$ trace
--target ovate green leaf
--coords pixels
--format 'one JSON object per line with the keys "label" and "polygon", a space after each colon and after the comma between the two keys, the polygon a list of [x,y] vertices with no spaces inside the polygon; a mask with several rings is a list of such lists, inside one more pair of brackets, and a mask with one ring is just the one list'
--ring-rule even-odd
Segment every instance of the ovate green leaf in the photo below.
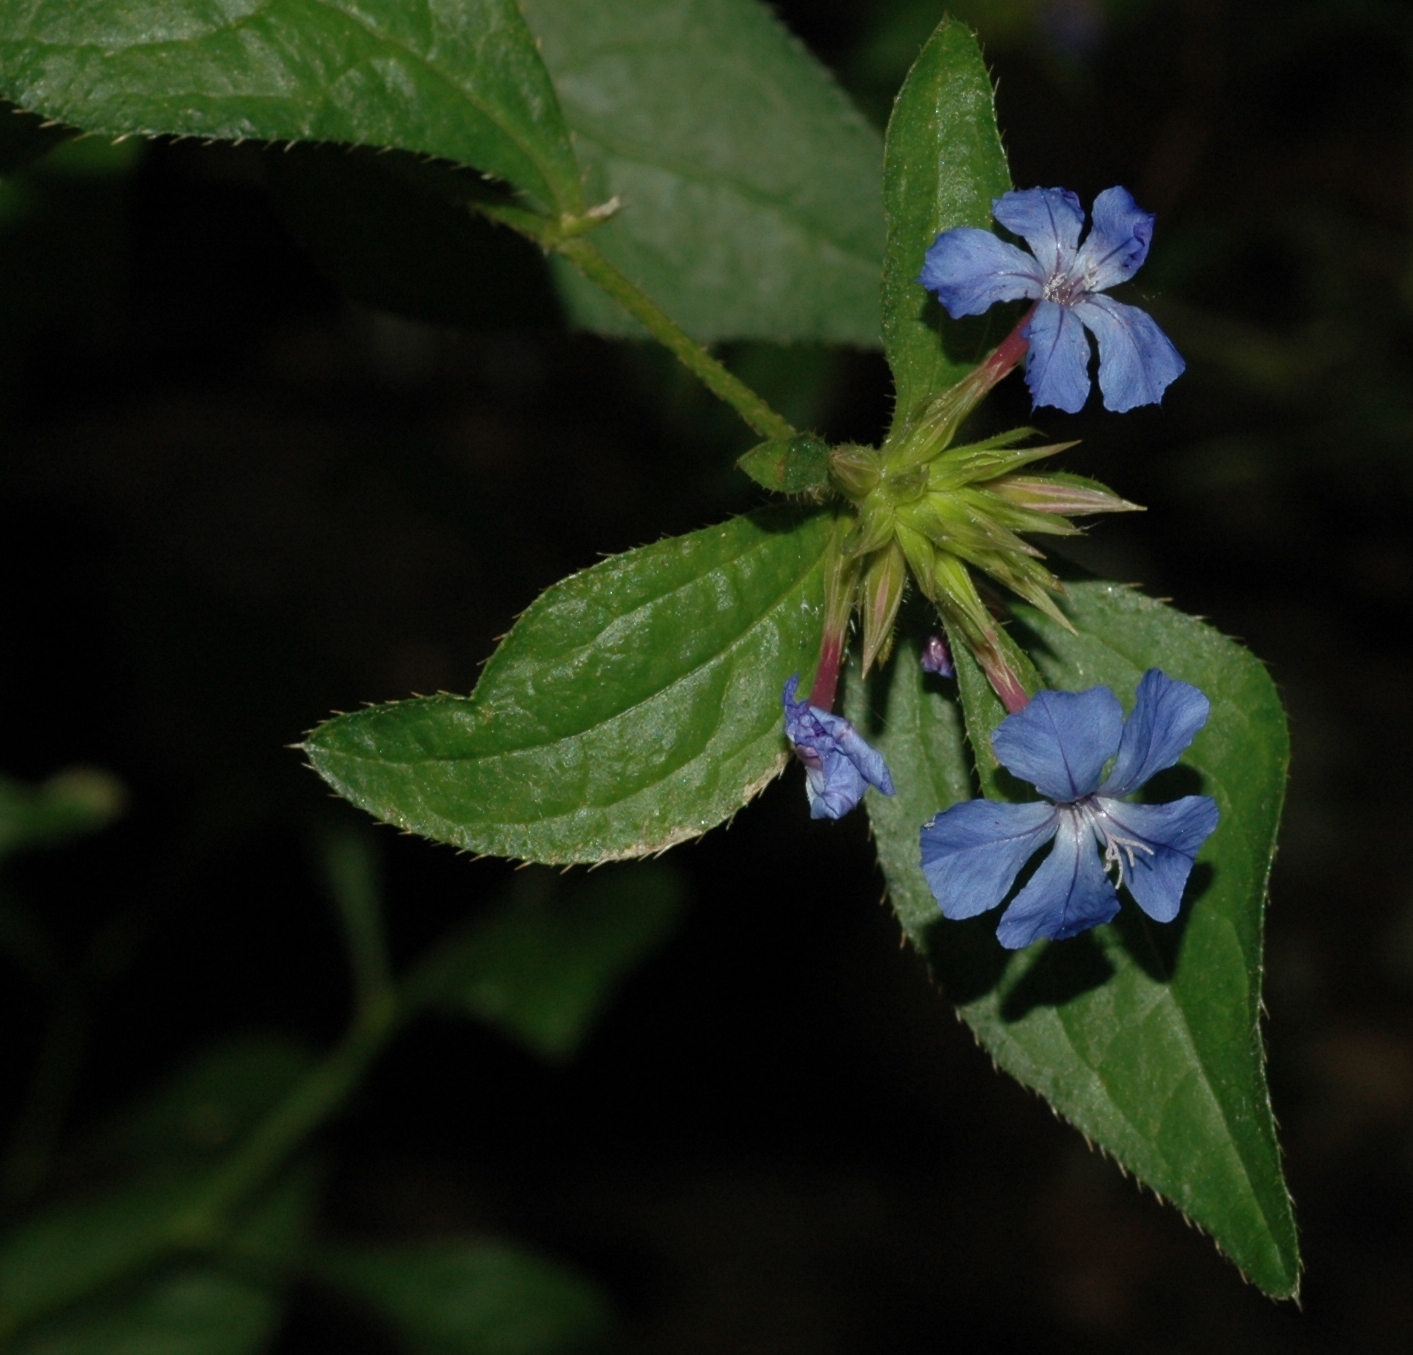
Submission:
{"label": "ovate green leaf", "polygon": [[808,676],[817,660],[821,622],[823,553],[832,527],[830,515],[778,512],[744,517],[617,556],[553,586],[530,607],[495,653],[471,697],[437,696],[370,708],[331,720],[312,732],[304,746],[314,768],[342,795],[389,823],[475,851],[550,863],[592,862],[648,855],[709,830],[753,797],[785,764],[780,689],[793,672]]}
{"label": "ovate green leaf", "polygon": [[177,134],[230,140],[327,141],[405,149],[474,166],[564,211],[581,205],[579,173],[554,91],[514,0],[149,0],[35,0],[23,5],[0,6],[0,94],[21,107],[99,134]]}
{"label": "ovate green leaf", "polygon": [[[1204,1229],[1253,1282],[1275,1297],[1296,1293],[1300,1266],[1291,1205],[1284,1183],[1266,1085],[1259,1022],[1263,915],[1289,754],[1284,714],[1270,678],[1255,657],[1205,624],[1125,588],[1103,583],[1072,584],[1065,607],[1079,634],[1071,634],[1028,608],[1015,608],[1031,638],[1028,648],[1051,686],[1072,689],[1108,684],[1130,708],[1137,679],[1152,665],[1200,687],[1212,701],[1211,718],[1162,789],[1161,800],[1200,790],[1218,800],[1222,821],[1200,855],[1180,917],[1168,926],[1154,924],[1127,901],[1116,923],[1068,941],[1006,953],[995,939],[996,911],[962,924],[942,919],[919,868],[919,828],[968,791],[959,713],[905,651],[896,657],[878,704],[876,737],[892,771],[899,794],[870,800],[870,811],[894,907],[961,1013],[1002,1068],[1043,1095],[1057,1111]],[[982,707],[974,725],[979,744],[1003,712]]]}
{"label": "ovate green leaf", "polygon": [[882,291],[884,345],[896,385],[895,421],[904,419],[923,400],[959,380],[981,355],[987,335],[986,319],[955,323],[917,282],[926,251],[939,232],[959,226],[989,227],[991,200],[1012,187],[996,122],[992,85],[974,36],[963,24],[947,19],[940,24],[917,58],[898,96],[887,132],[884,179],[887,232]]}
{"label": "ovate green leaf", "polygon": [[[880,140],[825,70],[758,0],[524,0],[525,17],[538,37],[590,179],[589,195],[596,201],[620,196],[623,210],[593,236],[602,251],[698,339],[754,338],[834,341],[875,346],[879,340],[878,279],[883,240]],[[638,333],[622,310],[564,266],[559,273],[573,317],[581,325],[609,334]]]}

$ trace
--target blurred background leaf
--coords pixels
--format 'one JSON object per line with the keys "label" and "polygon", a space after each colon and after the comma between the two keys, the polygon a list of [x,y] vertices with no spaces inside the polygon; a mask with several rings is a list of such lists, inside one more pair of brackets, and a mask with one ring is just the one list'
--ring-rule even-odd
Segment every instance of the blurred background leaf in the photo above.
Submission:
{"label": "blurred background leaf", "polygon": [[497,1243],[449,1241],[397,1248],[347,1248],[322,1252],[314,1266],[321,1278],[351,1293],[382,1319],[416,1355],[583,1355],[607,1349],[611,1315],[603,1297],[581,1277],[529,1253]]}
{"label": "blurred background leaf", "polygon": [[279,1319],[278,1299],[259,1287],[217,1270],[192,1266],[181,1269],[139,1288],[127,1297],[56,1323],[12,1346],[18,1355],[255,1355],[268,1349]]}
{"label": "blurred background leaf", "polygon": [[545,1058],[564,1059],[574,1053],[626,974],[662,945],[680,921],[685,899],[680,874],[665,861],[599,869],[584,879],[565,885],[543,867],[520,871],[509,897],[465,932],[440,947],[413,988],[416,998],[481,1018]]}
{"label": "blurred background leaf", "polygon": [[123,812],[126,795],[122,784],[109,773],[91,768],[76,768],[55,774],[37,786],[24,785],[0,776],[0,857],[23,849],[59,845],[74,837],[96,831],[108,825]]}

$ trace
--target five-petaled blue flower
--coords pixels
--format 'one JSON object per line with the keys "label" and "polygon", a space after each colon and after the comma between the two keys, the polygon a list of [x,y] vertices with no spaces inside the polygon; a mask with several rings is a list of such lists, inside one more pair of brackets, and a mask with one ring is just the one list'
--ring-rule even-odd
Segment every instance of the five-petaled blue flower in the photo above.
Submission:
{"label": "five-petaled blue flower", "polygon": [[798,674],[787,681],[782,695],[785,717],[785,732],[806,770],[806,787],[812,818],[838,819],[856,806],[870,783],[887,795],[894,795],[894,786],[884,758],[861,737],[848,720],[803,701],[795,701],[799,680]]}
{"label": "five-petaled blue flower", "polygon": [[1186,367],[1176,348],[1147,313],[1098,294],[1132,277],[1148,255],[1154,216],[1140,210],[1127,190],[1116,186],[1099,193],[1093,205],[1093,225],[1082,247],[1078,241],[1085,217],[1076,194],[1059,188],[1012,191],[993,201],[993,217],[1031,245],[1032,255],[984,230],[964,226],[941,233],[927,252],[919,283],[935,293],[952,318],[980,314],[998,302],[1025,298],[1038,302],[1022,336],[1029,340],[1026,379],[1035,405],[1052,405],[1072,414],[1081,408],[1090,391],[1088,329],[1099,341],[1099,381],[1106,409],[1119,412],[1160,400],[1166,388]]}
{"label": "five-petaled blue flower", "polygon": [[[1002,915],[996,934],[1005,948],[1020,949],[1040,937],[1063,939],[1113,919],[1121,905],[1106,869],[1112,866],[1144,912],[1160,923],[1175,918],[1197,851],[1218,824],[1219,812],[1213,799],[1197,794],[1158,806],[1121,802],[1157,772],[1173,765],[1206,720],[1211,704],[1199,689],[1151,668],[1139,682],[1134,711],[1125,723],[1117,697],[1105,686],[1079,692],[1041,691],[1022,711],[1008,716],[992,734],[993,751],[1008,770],[1036,786],[1048,801],[1014,804],[979,799],[957,803],[921,829],[922,870],[946,918],[966,919],[1001,904],[1027,860],[1051,838],[1055,846]],[[1114,766],[1101,785],[1104,766],[1117,754]]]}

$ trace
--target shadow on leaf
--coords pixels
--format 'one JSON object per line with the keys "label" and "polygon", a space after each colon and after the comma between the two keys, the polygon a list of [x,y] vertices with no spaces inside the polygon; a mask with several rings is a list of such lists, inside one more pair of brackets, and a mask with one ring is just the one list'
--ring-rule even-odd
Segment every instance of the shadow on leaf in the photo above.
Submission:
{"label": "shadow on leaf", "polygon": [[1175,977],[1187,928],[1194,908],[1216,879],[1215,868],[1206,862],[1194,866],[1185,891],[1183,903],[1176,918],[1170,923],[1156,923],[1149,918],[1129,899],[1112,925],[1122,944],[1135,963],[1155,982],[1168,983]]}
{"label": "shadow on leaf", "polygon": [[1039,1006],[1060,1007],[1084,993],[1102,986],[1115,974],[1115,968],[1100,948],[1092,933],[1087,932],[1069,940],[1050,943],[1003,998],[1000,1011],[1002,1019],[1009,1023],[1019,1022]]}
{"label": "shadow on leaf", "polygon": [[995,936],[996,913],[992,911],[963,921],[952,921],[940,917],[925,929],[925,950],[934,976],[950,1001],[959,1006],[969,1005],[996,989],[1012,958],[999,944]]}

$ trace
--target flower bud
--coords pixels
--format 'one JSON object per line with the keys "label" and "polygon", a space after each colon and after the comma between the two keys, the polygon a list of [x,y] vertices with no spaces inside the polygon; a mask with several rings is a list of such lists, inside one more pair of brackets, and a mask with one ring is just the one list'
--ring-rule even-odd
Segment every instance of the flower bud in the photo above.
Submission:
{"label": "flower bud", "polygon": [[892,648],[894,625],[907,579],[907,564],[904,554],[896,542],[892,542],[886,548],[875,553],[863,576],[861,604],[863,619],[863,674],[867,674],[874,663],[885,662]]}
{"label": "flower bud", "polygon": [[875,448],[847,444],[834,448],[830,456],[829,467],[830,478],[847,497],[856,502],[861,501],[877,486],[881,477],[882,464],[879,453]]}

